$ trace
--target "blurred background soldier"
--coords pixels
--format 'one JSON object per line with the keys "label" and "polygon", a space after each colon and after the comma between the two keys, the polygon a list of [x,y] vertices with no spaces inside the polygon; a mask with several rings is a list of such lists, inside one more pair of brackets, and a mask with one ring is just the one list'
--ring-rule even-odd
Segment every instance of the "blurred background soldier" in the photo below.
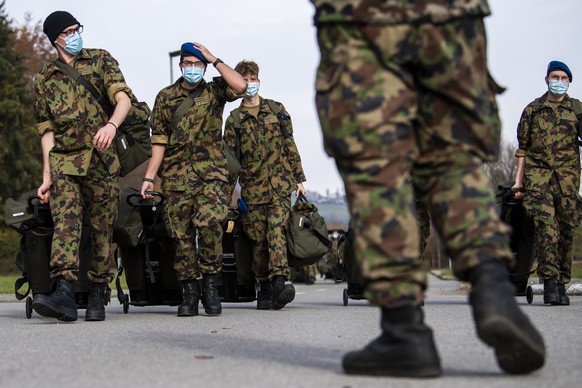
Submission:
{"label": "blurred background soldier", "polygon": [[[545,80],[548,91],[525,107],[517,128],[518,148],[516,152],[517,166],[514,188],[516,198],[524,198],[524,207],[534,221],[535,229],[534,246],[538,262],[537,273],[544,284],[544,303],[554,305],[570,305],[565,286],[571,280],[572,248],[574,231],[580,222],[580,162],[578,140],[582,104],[579,100],[572,98],[566,93],[572,80],[572,73],[565,63],[558,61],[551,61],[547,68]],[[526,189],[523,195],[521,189]]]}
{"label": "blurred background soldier", "polygon": [[312,0],[316,8],[315,17],[321,58],[316,81],[316,102],[327,153],[334,157],[344,183],[354,229],[357,260],[361,263],[366,297],[381,309],[381,335],[361,350],[349,353],[343,359],[343,369],[350,374],[428,377],[441,375],[440,361],[431,330],[425,323],[421,303],[427,284],[427,271],[419,258],[419,242],[413,185],[420,202],[427,204],[432,221],[452,260],[455,276],[473,285],[469,298],[480,339],[494,348],[498,363],[505,372],[517,374],[527,373],[542,367],[546,356],[543,339],[517,305],[507,271],[513,256],[508,246],[508,229],[499,219],[489,181],[481,166],[483,161],[495,159],[499,150],[500,124],[495,96],[500,90],[488,73],[484,19],[490,12],[487,0]]}
{"label": "blurred background soldier", "polygon": [[[99,49],[84,49],[82,37],[83,26],[67,11],[55,11],[45,19],[43,30],[58,53],[58,60],[45,65],[35,79],[35,108],[38,132],[42,136],[43,164],[43,181],[37,192],[43,203],[50,201],[51,212],[54,223],[54,232],[52,244],[51,279],[56,280],[56,290],[48,295],[36,295],[31,306],[41,315],[53,317],[63,321],[77,321],[77,307],[73,287],[79,267],[79,247],[84,211],[91,226],[92,260],[88,275],[91,283],[85,321],[101,321],[105,320],[104,297],[108,283],[112,280],[111,261],[112,226],[117,216],[119,197],[118,181],[120,169],[119,160],[112,143],[118,128],[126,118],[131,105],[130,97],[131,91],[126,84],[117,62],[107,51]],[[106,114],[85,86],[66,75],[56,63],[74,68],[86,78],[115,108],[111,118]]]}
{"label": "blurred background soldier", "polygon": [[[187,42],[181,46],[180,65],[183,75],[173,84],[161,90],[157,95],[152,115],[152,155],[146,171],[141,191],[143,198],[151,197],[144,192],[154,189],[154,178],[161,164],[162,188],[166,199],[165,212],[166,227],[176,244],[175,269],[182,286],[183,302],[178,308],[178,316],[198,316],[199,291],[198,281],[201,271],[203,283],[202,303],[207,315],[221,315],[222,308],[217,287],[222,267],[222,243],[223,229],[221,225],[228,215],[229,200],[224,196],[222,185],[227,182],[227,165],[222,143],[222,115],[226,101],[233,101],[246,90],[246,83],[240,75],[200,44]],[[208,83],[203,79],[208,63],[212,63],[221,75]]]}
{"label": "blurred background soldier", "polygon": [[245,232],[253,242],[253,271],[260,284],[257,300],[257,309],[281,309],[296,297],[293,285],[285,283],[290,277],[287,256],[285,230],[291,211],[291,194],[294,190],[296,195],[305,194],[304,182],[305,178],[299,153],[293,138],[293,129],[291,119],[283,104],[272,100],[265,99],[258,94],[260,85],[258,65],[254,62],[243,60],[236,65],[235,70],[242,75],[248,86],[240,107],[232,111],[226,121],[224,138],[227,144],[238,156],[242,166],[239,177],[242,198],[248,206],[248,213],[242,217]]}

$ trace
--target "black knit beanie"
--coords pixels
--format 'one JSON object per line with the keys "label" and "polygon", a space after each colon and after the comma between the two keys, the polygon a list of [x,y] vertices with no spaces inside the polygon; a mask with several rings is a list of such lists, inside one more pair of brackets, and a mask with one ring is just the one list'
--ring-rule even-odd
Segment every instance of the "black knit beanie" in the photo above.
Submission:
{"label": "black knit beanie", "polygon": [[43,26],[43,31],[47,36],[53,46],[54,42],[58,37],[61,32],[68,27],[77,24],[81,25],[74,16],[69,13],[65,11],[55,11],[48,16],[45,20]]}

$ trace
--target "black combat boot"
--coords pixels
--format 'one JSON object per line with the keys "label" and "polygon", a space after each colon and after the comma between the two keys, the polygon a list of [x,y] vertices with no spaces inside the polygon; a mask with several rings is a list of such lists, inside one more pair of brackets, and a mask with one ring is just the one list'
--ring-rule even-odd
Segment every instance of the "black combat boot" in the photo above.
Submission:
{"label": "black combat boot", "polygon": [[56,289],[50,294],[37,294],[33,300],[32,307],[37,313],[43,316],[55,318],[62,321],[76,321],[78,316],[77,310],[77,306],[73,289],[73,282],[65,280],[63,277],[59,277],[56,282]]}
{"label": "black combat boot", "polygon": [[295,289],[293,285],[289,284],[285,284],[285,277],[281,275],[276,275],[271,280],[272,290],[272,294],[271,309],[276,310],[280,310],[287,304],[294,300],[295,294]]}
{"label": "black combat boot", "polygon": [[565,284],[561,283],[557,283],[557,288],[559,297],[559,301],[558,304],[561,305],[570,305],[570,301],[568,296],[566,292]]}
{"label": "black combat boot", "polygon": [[107,283],[100,282],[102,283],[91,283],[91,287],[89,291],[88,304],[86,309],[85,320],[88,321],[105,321],[105,298],[107,286]]}
{"label": "black combat boot", "polygon": [[200,295],[199,290],[198,281],[194,279],[190,279],[181,282],[182,290],[182,297],[183,299],[181,304],[178,308],[178,317],[186,317],[197,316],[199,313],[199,303]]}
{"label": "black combat boot", "polygon": [[558,305],[560,302],[560,298],[558,290],[557,280],[556,277],[553,277],[544,279],[544,304]]}
{"label": "black combat boot", "polygon": [[270,310],[271,306],[273,290],[270,280],[260,281],[260,287],[257,296],[257,310]]}
{"label": "black combat boot", "polygon": [[423,313],[421,307],[409,305],[398,309],[382,309],[381,322],[382,334],[361,350],[348,353],[344,356],[342,364],[346,374],[407,377],[435,377],[441,374],[440,359],[434,342],[432,330],[425,325]]}
{"label": "black combat boot", "polygon": [[525,374],[536,370],[544,366],[545,356],[545,347],[543,339],[526,315],[519,308],[515,299],[515,286],[510,282],[506,265],[500,261],[492,260],[481,264],[470,271],[468,277],[472,287],[469,297],[479,338],[494,349],[498,364],[505,372],[512,374]]}
{"label": "black combat boot", "polygon": [[214,274],[210,275],[204,274],[203,277],[203,286],[202,303],[204,307],[205,311],[207,315],[217,315],[221,314],[222,310],[221,303],[219,295],[217,286],[219,274]]}

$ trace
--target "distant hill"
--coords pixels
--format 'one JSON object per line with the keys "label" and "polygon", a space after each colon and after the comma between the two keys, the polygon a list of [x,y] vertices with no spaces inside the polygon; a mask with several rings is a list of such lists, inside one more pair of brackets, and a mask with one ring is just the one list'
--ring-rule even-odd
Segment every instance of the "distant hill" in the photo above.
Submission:
{"label": "distant hill", "polygon": [[321,214],[327,223],[332,222],[341,222],[347,225],[349,221],[350,216],[349,215],[348,209],[346,204],[320,204],[316,202],[312,202],[317,206],[320,216]]}

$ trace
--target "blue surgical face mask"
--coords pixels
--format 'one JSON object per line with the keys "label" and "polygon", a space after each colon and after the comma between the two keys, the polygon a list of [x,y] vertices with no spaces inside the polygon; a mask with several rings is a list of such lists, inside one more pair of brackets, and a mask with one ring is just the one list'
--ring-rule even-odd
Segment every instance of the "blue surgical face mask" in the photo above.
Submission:
{"label": "blue surgical face mask", "polygon": [[253,97],[258,94],[260,83],[256,82],[250,82],[247,84],[247,88],[245,94],[248,97]]}
{"label": "blue surgical face mask", "polygon": [[202,80],[204,73],[204,68],[192,67],[186,67],[184,68],[183,69],[183,74],[184,78],[188,83],[192,84],[196,84]]}
{"label": "blue surgical face mask", "polygon": [[64,48],[65,51],[74,56],[78,54],[81,50],[83,47],[83,43],[82,36],[78,32],[73,35],[73,36],[64,38],[66,44]]}
{"label": "blue surgical face mask", "polygon": [[549,80],[548,87],[549,91],[553,94],[559,96],[563,95],[567,92],[569,87],[569,83],[566,83],[560,80]]}

